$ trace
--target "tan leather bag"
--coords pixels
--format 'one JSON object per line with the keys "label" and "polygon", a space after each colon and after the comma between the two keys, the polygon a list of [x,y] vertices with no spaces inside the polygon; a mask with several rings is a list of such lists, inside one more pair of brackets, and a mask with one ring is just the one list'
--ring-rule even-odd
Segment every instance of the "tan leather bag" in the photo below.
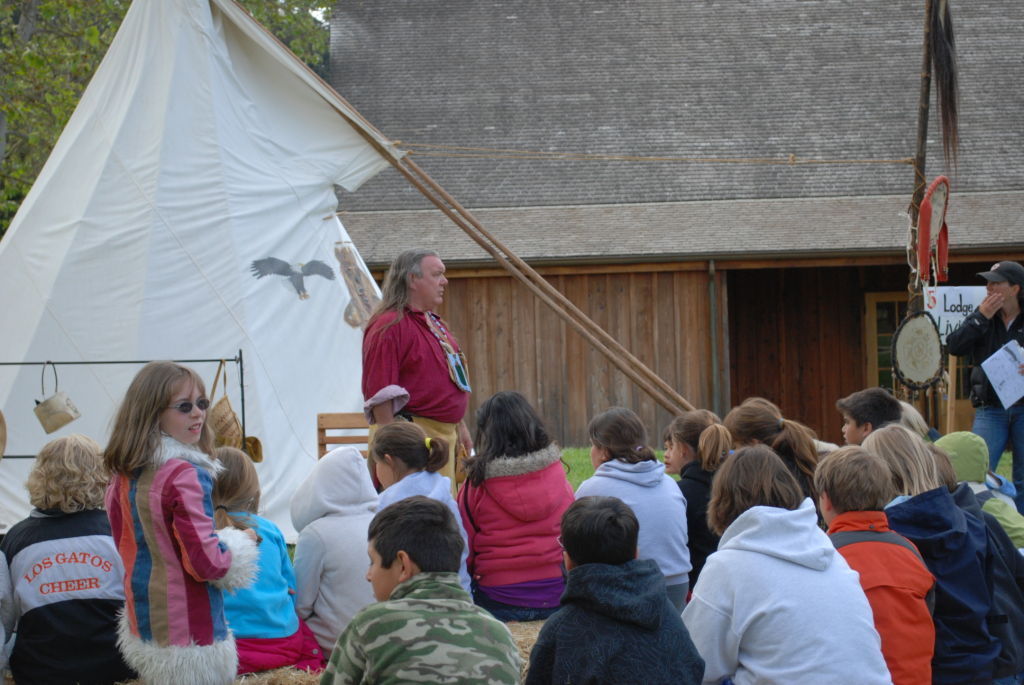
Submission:
{"label": "tan leather bag", "polygon": [[52,433],[72,421],[80,417],[80,412],[64,391],[58,391],[58,382],[56,368],[52,362],[47,362],[43,364],[41,383],[41,394],[45,398],[45,370],[47,365],[52,366],[55,383],[55,393],[51,396],[42,400],[37,400],[34,411],[44,430],[48,434]]}
{"label": "tan leather bag", "polygon": [[263,461],[263,451],[261,441],[256,436],[248,435],[245,437],[243,450],[250,458],[255,463],[259,463]]}
{"label": "tan leather bag", "polygon": [[213,403],[209,411],[207,420],[214,433],[215,446],[228,446],[241,449],[243,445],[243,434],[241,424],[228,399],[226,388],[228,383],[226,369],[226,360],[221,360],[210,392],[211,402],[215,398],[219,382],[223,376],[222,396]]}

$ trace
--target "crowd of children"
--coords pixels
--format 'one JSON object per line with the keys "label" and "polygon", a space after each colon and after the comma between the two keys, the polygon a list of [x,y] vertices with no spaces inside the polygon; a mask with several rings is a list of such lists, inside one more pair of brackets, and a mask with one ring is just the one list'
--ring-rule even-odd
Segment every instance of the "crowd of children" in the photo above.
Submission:
{"label": "crowd of children", "polygon": [[127,390],[105,449],[83,436],[60,437],[41,450],[27,485],[35,510],[0,543],[0,606],[8,664],[17,683],[112,683],[138,677],[144,682],[224,685],[242,674],[287,666],[322,673],[321,683],[518,683],[521,660],[506,622],[546,619],[530,655],[527,683],[1020,683],[1024,672],[1024,520],[1014,507],[1012,487],[990,471],[984,439],[956,432],[933,443],[920,415],[878,387],[838,400],[847,447],[835,449],[763,397],[746,399],[721,419],[706,410],[686,412],[664,428],[664,464],[650,447],[642,420],[629,409],[612,408],[594,417],[588,428],[594,474],[572,492],[558,448],[528,400],[516,392],[498,392],[476,412],[475,452],[461,465],[466,478],[453,499],[451,479],[441,474],[450,446],[407,421],[378,428],[368,454],[382,489],[378,495],[360,452],[345,446],[326,455],[292,497],[291,520],[299,534],[292,561],[280,529],[259,514],[260,486],[252,461],[240,450],[214,447],[204,386],[195,371],[168,361],[145,365]]}

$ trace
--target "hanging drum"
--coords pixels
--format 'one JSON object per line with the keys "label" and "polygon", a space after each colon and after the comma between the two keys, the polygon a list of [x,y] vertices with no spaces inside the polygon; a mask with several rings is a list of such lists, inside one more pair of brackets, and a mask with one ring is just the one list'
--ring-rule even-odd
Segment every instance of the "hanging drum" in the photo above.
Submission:
{"label": "hanging drum", "polygon": [[893,337],[892,344],[893,370],[898,380],[904,385],[915,390],[923,390],[933,385],[939,381],[943,373],[941,340],[937,326],[930,314],[923,310],[909,315],[901,322]]}

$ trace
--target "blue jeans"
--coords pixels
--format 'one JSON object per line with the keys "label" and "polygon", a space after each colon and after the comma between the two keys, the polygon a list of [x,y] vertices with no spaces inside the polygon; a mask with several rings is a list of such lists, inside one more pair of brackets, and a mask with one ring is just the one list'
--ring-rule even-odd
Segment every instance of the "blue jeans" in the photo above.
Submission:
{"label": "blue jeans", "polygon": [[976,407],[972,431],[984,439],[989,449],[990,469],[994,471],[1008,442],[1012,442],[1012,479],[1017,490],[1016,503],[1018,511],[1024,513],[1024,406],[1014,405],[1009,410],[993,406]]}
{"label": "blue jeans", "polygon": [[507,604],[500,602],[489,597],[474,584],[472,595],[474,603],[489,612],[498,620],[504,622],[515,621],[524,622],[542,620],[546,619],[560,608],[560,606],[544,607],[526,607]]}

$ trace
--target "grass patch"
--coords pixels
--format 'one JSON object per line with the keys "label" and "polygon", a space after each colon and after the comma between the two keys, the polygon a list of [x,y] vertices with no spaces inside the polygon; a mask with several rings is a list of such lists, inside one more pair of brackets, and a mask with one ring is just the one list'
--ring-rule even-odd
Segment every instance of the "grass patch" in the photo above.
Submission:
{"label": "grass patch", "polygon": [[[574,490],[585,480],[593,475],[594,469],[591,463],[589,447],[564,447],[562,451],[562,460],[567,466],[567,477]],[[659,461],[663,462],[663,451],[655,451]],[[671,478],[678,480],[678,473]]]}
{"label": "grass patch", "polygon": [[590,455],[590,449],[581,447],[565,447],[562,452],[562,459],[567,467],[567,477],[575,491],[582,482],[593,475],[594,469],[591,464]]}
{"label": "grass patch", "polygon": [[1008,450],[1004,452],[996,469],[996,473],[1005,477],[1011,482],[1013,481],[1012,474],[1012,452]]}

